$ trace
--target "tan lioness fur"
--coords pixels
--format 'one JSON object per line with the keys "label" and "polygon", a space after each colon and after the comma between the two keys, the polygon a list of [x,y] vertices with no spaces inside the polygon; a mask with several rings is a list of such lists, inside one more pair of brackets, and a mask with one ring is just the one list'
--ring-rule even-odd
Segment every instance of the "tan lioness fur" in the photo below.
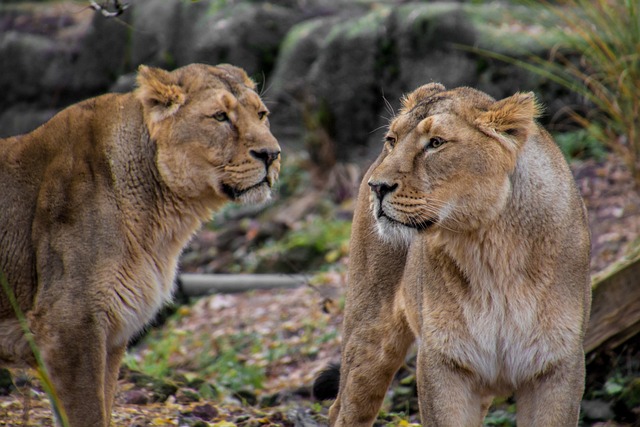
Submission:
{"label": "tan lioness fur", "polygon": [[[171,72],[142,66],[138,72],[138,90],[125,94],[108,94],[73,105],[33,132],[0,141],[0,267],[27,320],[71,427],[108,426],[120,363],[128,340],[139,331],[171,296],[178,256],[192,235],[226,201],[261,202],[270,197],[270,187],[278,175],[280,147],[268,128],[267,110],[244,71],[228,64],[216,67],[194,64]],[[34,360],[6,294],[0,292],[0,365],[34,365]]]}
{"label": "tan lioness fur", "polygon": [[389,126],[385,147],[363,180],[354,217],[344,324],[339,394],[329,413],[331,426],[355,427],[372,425],[394,373],[400,367],[411,342],[418,340],[417,377],[421,417],[424,426],[480,426],[494,396],[515,394],[518,426],[576,426],[584,383],[584,355],[582,343],[590,307],[589,257],[590,239],[585,210],[565,160],[547,132],[534,121],[539,112],[533,93],[517,94],[497,102],[484,93],[468,88],[446,89],[438,84],[426,84],[403,99],[403,108]]}

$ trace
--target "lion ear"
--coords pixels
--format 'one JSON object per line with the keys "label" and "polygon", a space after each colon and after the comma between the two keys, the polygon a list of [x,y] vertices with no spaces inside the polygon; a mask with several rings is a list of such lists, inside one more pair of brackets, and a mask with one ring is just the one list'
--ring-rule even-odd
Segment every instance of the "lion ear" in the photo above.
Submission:
{"label": "lion ear", "polygon": [[161,69],[149,67],[142,65],[138,68],[136,97],[143,104],[145,112],[152,122],[157,123],[175,114],[181,106],[185,103],[186,97],[184,90],[177,84],[175,76],[171,73]]}
{"label": "lion ear", "polygon": [[428,83],[416,89],[412,92],[407,95],[403,96],[401,100],[402,107],[400,112],[401,114],[405,113],[409,111],[413,108],[422,100],[437,93],[442,92],[446,90],[442,84],[438,83]]}
{"label": "lion ear", "polygon": [[247,74],[244,69],[228,64],[220,64],[215,67],[222,70],[231,75],[237,80],[241,82],[246,86],[251,89],[255,90],[256,84]]}
{"label": "lion ear", "polygon": [[530,133],[536,126],[535,119],[540,116],[542,109],[532,91],[527,93],[517,93],[510,97],[503,99],[492,104],[487,111],[481,113],[475,122],[482,132],[498,140],[510,150],[516,149],[524,143]]}

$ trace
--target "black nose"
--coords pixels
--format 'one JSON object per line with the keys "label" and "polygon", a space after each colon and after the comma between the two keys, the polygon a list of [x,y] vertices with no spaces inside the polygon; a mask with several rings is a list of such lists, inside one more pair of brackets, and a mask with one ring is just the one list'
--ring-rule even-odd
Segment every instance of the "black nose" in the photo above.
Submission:
{"label": "black nose", "polygon": [[376,194],[381,201],[385,195],[393,191],[398,187],[397,183],[393,184],[373,182],[369,182],[368,184],[371,188]]}
{"label": "black nose", "polygon": [[260,150],[251,150],[250,153],[253,157],[257,159],[262,160],[267,168],[279,157],[281,151],[274,151],[266,149],[262,149]]}

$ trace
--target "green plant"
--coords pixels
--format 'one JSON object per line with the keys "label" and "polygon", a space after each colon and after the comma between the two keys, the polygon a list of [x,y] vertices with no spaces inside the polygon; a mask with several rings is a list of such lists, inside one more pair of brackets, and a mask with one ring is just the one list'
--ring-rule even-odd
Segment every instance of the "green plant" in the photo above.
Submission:
{"label": "green plant", "polygon": [[351,221],[339,219],[329,219],[318,216],[309,218],[297,228],[288,232],[278,241],[269,243],[255,252],[258,257],[264,259],[288,259],[293,263],[304,261],[308,263],[308,267],[317,267],[323,265],[331,265],[341,258],[347,256],[351,225]]}
{"label": "green plant", "polygon": [[265,378],[265,367],[247,363],[244,352],[257,353],[261,347],[260,338],[254,333],[237,332],[232,334],[221,336],[212,341],[208,341],[198,363],[200,368],[207,377],[212,378],[215,383],[219,384],[229,390],[236,392],[249,388],[256,389],[262,389]]}
{"label": "green plant", "polygon": [[63,427],[69,427],[69,422],[65,410],[60,401],[42,358],[40,351],[35,342],[33,335],[30,330],[25,316],[20,307],[16,299],[13,291],[10,287],[3,272],[0,270],[0,284],[12,307],[18,319],[27,341],[32,351],[37,364],[37,372],[43,387],[50,400],[59,423]]}
{"label": "green plant", "polygon": [[558,133],[554,135],[554,139],[567,159],[567,160],[592,158],[598,160],[604,159],[606,153],[606,149],[600,139],[596,139],[593,135],[602,132],[598,125],[592,124],[596,129],[586,128],[568,132]]}
{"label": "green plant", "polygon": [[[141,372],[155,378],[169,377],[175,374],[178,369],[197,373],[204,376],[218,387],[231,393],[240,391],[249,387],[256,389],[261,389],[265,378],[265,367],[246,363],[245,352],[257,353],[261,347],[260,337],[253,333],[239,332],[220,336],[213,339],[205,335],[198,335],[182,330],[173,330],[169,332],[159,330],[144,339],[145,350],[138,353],[138,357],[128,353],[124,360],[125,365],[130,369]],[[184,356],[188,349],[199,348],[200,352],[189,357],[185,365]]]}
{"label": "green plant", "polygon": [[502,410],[496,410],[491,412],[486,416],[483,426],[500,427],[516,427],[515,415],[506,411]]}
{"label": "green plant", "polygon": [[[640,95],[640,21],[640,4],[635,0],[567,0],[559,2],[523,0],[537,18],[534,24],[542,27],[537,32],[546,36],[554,32],[558,41],[551,49],[549,58],[532,54],[524,59],[518,59],[499,53],[478,49],[476,51],[493,58],[516,64],[529,71],[557,83],[582,96],[595,107],[593,114],[581,115],[575,112],[571,116],[595,138],[602,141],[607,147],[622,158],[635,177],[636,184],[640,186]],[[594,122],[600,126],[593,126]]]}

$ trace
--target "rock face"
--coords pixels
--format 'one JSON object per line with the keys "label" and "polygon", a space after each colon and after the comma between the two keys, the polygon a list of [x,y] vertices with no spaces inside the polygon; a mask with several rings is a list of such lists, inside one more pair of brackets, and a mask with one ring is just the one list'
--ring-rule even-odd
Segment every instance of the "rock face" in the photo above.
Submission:
{"label": "rock face", "polygon": [[363,160],[379,149],[381,131],[398,105],[402,94],[428,82],[438,81],[449,87],[464,85],[475,86],[499,98],[520,90],[545,90],[550,117],[561,107],[567,94],[513,66],[480,57],[458,46],[479,46],[508,53],[516,52],[499,37],[489,34],[483,20],[495,12],[494,6],[449,2],[401,2],[386,0],[367,2],[312,0],[303,2],[287,0],[269,2],[200,0],[193,2],[177,0],[136,0],[119,18],[110,19],[70,2],[46,2],[36,7],[10,3],[0,7],[0,85],[0,137],[30,131],[64,106],[106,91],[127,91],[133,87],[135,69],[142,63],[170,69],[193,62],[216,63],[227,62],[243,67],[261,84],[272,115],[273,132],[287,145],[300,146],[310,132],[321,128],[337,161]]}

